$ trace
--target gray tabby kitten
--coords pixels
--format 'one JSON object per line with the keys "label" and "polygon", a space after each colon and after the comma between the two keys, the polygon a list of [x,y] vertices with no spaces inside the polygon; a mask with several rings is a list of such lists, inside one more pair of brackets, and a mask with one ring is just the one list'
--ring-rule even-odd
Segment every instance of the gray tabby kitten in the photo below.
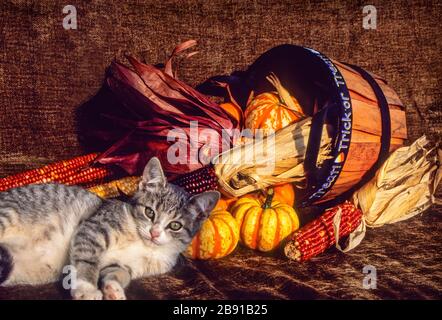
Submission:
{"label": "gray tabby kitten", "polygon": [[0,194],[0,285],[31,284],[41,284],[56,281],[61,277],[64,266],[71,265],[76,271],[76,286],[72,287],[71,294],[74,299],[125,299],[124,289],[129,283],[131,279],[168,272],[175,265],[180,253],[185,250],[204,221],[215,206],[219,198],[219,192],[207,192],[190,197],[184,190],[167,182],[158,159],[153,157],[146,166],[137,192],[129,201],[105,200],[79,187],[54,184],[40,184],[13,189]]}

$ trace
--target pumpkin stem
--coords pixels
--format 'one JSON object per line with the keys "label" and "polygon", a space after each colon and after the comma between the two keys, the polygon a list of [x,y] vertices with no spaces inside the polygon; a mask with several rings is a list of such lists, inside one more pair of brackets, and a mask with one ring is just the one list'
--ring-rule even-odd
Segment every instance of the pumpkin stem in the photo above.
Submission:
{"label": "pumpkin stem", "polygon": [[240,105],[236,100],[234,97],[229,84],[227,83],[222,82],[218,81],[213,81],[215,84],[225,89],[226,89],[229,99],[231,103],[237,111],[240,116],[239,123],[240,126],[242,126],[244,121],[244,114],[242,109]]}
{"label": "pumpkin stem", "polygon": [[281,101],[287,108],[294,112],[297,117],[301,118],[305,117],[304,116],[301,110],[301,113],[300,111],[300,106],[298,101],[293,97],[290,94],[282,85],[280,81],[276,75],[273,72],[268,76],[265,78],[274,86],[277,91]]}
{"label": "pumpkin stem", "polygon": [[248,98],[247,101],[246,105],[248,106],[254,98],[255,96],[253,89],[250,93]]}
{"label": "pumpkin stem", "polygon": [[273,188],[269,188],[267,192],[267,195],[264,203],[262,207],[263,209],[267,209],[272,207],[271,206],[273,200],[274,194],[274,190]]}
{"label": "pumpkin stem", "polygon": [[237,108],[242,111],[242,109],[240,105],[236,100],[232,92],[229,84],[227,83],[214,80],[212,82],[216,85],[225,89],[226,89],[230,102]]}

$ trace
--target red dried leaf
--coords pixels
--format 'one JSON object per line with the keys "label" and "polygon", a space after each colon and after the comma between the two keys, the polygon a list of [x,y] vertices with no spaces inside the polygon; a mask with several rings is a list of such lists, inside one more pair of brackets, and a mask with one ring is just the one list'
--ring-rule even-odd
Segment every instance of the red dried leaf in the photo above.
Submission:
{"label": "red dried leaf", "polygon": [[209,146],[220,151],[223,146],[231,146],[231,136],[227,135],[227,140],[223,140],[222,129],[228,133],[239,126],[220,106],[190,86],[172,76],[171,61],[174,56],[182,51],[195,45],[195,41],[188,41],[176,47],[166,64],[167,72],[159,69],[152,65],[142,63],[133,57],[127,57],[133,69],[129,68],[118,62],[113,62],[110,67],[106,82],[112,91],[122,104],[126,110],[123,115],[104,114],[102,120],[112,123],[112,128],[128,132],[117,139],[111,140],[114,135],[109,132],[96,131],[97,138],[113,145],[98,157],[97,162],[104,164],[117,164],[130,174],[140,174],[146,163],[153,155],[159,157],[165,171],[169,176],[185,173],[203,167],[203,163],[190,163],[190,152],[187,153],[187,164],[171,164],[167,159],[167,150],[176,141],[167,141],[168,132],[173,129],[181,129],[187,140],[186,148],[190,151],[190,146],[195,146],[199,149],[205,145],[204,141],[197,141],[190,134],[190,121],[197,121],[198,125],[196,129],[199,133],[203,130],[208,129],[215,130],[218,138],[210,142]]}

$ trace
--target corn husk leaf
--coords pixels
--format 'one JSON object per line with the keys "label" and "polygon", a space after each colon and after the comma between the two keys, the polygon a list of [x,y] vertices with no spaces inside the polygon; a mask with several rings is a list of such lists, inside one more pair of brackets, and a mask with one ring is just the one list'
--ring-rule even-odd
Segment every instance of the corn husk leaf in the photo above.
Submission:
{"label": "corn husk leaf", "polygon": [[374,178],[353,194],[353,201],[363,212],[366,225],[370,227],[380,227],[384,225],[408,219],[428,209],[435,201],[434,194],[441,178],[441,169],[442,153],[440,149],[432,148],[428,148],[429,142],[424,135],[411,145],[397,149],[385,162],[378,170]]}
{"label": "corn husk leaf", "polygon": [[[305,175],[303,163],[304,162],[311,125],[311,118],[306,118],[298,122],[292,124],[260,139],[256,139],[249,143],[235,147],[215,157],[212,162],[222,190],[229,195],[234,197],[238,197],[254,191],[264,189],[273,185],[291,182],[300,187],[305,186]],[[323,130],[321,149],[318,161],[321,162],[328,158],[329,147],[331,140],[328,135],[327,130]]]}

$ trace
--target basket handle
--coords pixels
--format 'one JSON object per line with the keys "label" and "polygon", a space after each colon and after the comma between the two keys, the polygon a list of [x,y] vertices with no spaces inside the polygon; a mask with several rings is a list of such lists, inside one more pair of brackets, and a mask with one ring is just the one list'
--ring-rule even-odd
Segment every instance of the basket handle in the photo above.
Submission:
{"label": "basket handle", "polygon": [[317,171],[317,162],[320,150],[322,134],[324,125],[327,118],[329,109],[330,109],[331,105],[325,106],[318,112],[312,117],[311,127],[306,152],[304,164],[304,168],[306,172],[309,176],[309,181],[315,183],[317,179],[317,176],[311,173]]}

